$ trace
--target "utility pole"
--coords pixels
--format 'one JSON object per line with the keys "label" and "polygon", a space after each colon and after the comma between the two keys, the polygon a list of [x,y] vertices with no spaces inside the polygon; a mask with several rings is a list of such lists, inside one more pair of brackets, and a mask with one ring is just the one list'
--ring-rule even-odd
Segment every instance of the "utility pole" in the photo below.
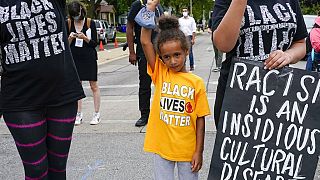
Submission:
{"label": "utility pole", "polygon": [[190,16],[193,17],[193,12],[192,11],[193,7],[192,4],[192,0],[190,0]]}

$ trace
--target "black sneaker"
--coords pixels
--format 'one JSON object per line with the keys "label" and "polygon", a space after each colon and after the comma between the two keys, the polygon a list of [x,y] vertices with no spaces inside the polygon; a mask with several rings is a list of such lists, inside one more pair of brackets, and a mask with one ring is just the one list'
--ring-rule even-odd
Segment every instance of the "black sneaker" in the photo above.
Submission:
{"label": "black sneaker", "polygon": [[145,126],[148,122],[148,117],[141,117],[135,124],[136,128],[137,127]]}

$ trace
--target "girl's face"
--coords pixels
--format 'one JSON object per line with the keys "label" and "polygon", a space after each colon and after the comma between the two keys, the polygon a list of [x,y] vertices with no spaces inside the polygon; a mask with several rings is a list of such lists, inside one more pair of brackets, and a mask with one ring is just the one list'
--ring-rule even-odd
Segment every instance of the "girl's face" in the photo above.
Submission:
{"label": "girl's face", "polygon": [[188,51],[181,48],[181,44],[179,41],[171,40],[173,41],[168,41],[164,43],[160,46],[160,56],[163,58],[161,58],[167,67],[176,72],[187,72],[185,65],[186,59],[187,54],[188,56]]}

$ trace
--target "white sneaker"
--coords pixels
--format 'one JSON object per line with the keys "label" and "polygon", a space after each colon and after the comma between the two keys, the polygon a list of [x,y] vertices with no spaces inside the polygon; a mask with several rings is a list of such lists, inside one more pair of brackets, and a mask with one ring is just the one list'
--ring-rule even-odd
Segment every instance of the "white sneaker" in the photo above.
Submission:
{"label": "white sneaker", "polygon": [[92,120],[90,121],[90,125],[96,125],[100,123],[100,113],[98,112],[96,113],[94,113],[93,116]]}
{"label": "white sneaker", "polygon": [[78,112],[76,116],[75,125],[80,125],[82,122],[83,117],[83,113],[82,112]]}

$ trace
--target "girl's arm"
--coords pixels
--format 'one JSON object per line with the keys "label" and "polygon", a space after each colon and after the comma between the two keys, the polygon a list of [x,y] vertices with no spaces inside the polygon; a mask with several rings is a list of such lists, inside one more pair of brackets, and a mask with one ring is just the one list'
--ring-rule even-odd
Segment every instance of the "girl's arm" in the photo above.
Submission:
{"label": "girl's arm", "polygon": [[213,33],[213,40],[215,45],[220,51],[225,52],[230,52],[234,47],[236,43],[239,36],[240,28],[243,16],[246,8],[247,2],[247,0],[232,0],[232,1],[227,12],[223,18],[221,22],[217,28]]}
{"label": "girl's arm", "polygon": [[153,71],[154,71],[156,56],[151,39],[151,35],[152,31],[151,29],[147,29],[143,27],[142,26],[141,33],[141,38],[140,38],[143,49],[146,59],[152,70]]}
{"label": "girl's arm", "polygon": [[203,117],[198,117],[196,121],[196,147],[195,152],[192,159],[192,172],[197,172],[201,169],[203,160],[204,139],[205,129],[205,118]]}
{"label": "girl's arm", "polygon": [[270,54],[269,58],[264,62],[265,68],[266,69],[276,69],[281,68],[289,64],[293,64],[297,62],[302,59],[305,55],[306,51],[306,47],[305,40],[303,39],[301,40],[300,40],[293,42],[291,46],[288,50],[284,51],[278,50],[271,53]]}
{"label": "girl's arm", "polygon": [[[141,37],[140,39],[143,49],[146,59],[150,66],[152,70],[153,71],[154,71],[156,54],[155,53],[151,39],[152,30],[142,27],[141,32]],[[152,11],[155,11],[156,7],[160,1],[161,0],[148,0],[147,4],[147,8]]]}

